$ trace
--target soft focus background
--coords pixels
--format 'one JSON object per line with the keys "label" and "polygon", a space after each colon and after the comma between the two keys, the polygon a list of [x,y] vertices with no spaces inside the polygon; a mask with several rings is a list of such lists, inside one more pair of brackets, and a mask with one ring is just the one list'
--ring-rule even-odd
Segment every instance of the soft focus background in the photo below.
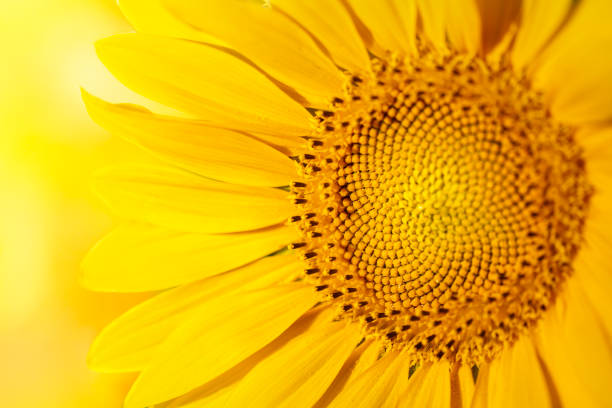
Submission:
{"label": "soft focus background", "polygon": [[78,285],[79,263],[87,249],[111,227],[111,221],[98,201],[90,193],[87,180],[94,169],[113,163],[139,157],[140,153],[126,143],[112,137],[89,120],[80,99],[80,86],[107,100],[141,102],[136,96],[118,84],[97,60],[92,44],[97,39],[130,29],[113,0],[29,0],[0,2],[0,189],[0,406],[9,408],[58,407],[120,407],[123,396],[132,379],[131,375],[105,375],[90,373],[85,364],[87,350],[96,333],[115,316],[143,298],[138,295],[97,294],[84,290]]}

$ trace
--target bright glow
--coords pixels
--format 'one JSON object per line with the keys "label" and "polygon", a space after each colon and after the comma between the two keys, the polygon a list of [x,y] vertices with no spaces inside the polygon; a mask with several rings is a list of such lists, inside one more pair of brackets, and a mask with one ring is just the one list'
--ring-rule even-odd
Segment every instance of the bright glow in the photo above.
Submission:
{"label": "bright glow", "polygon": [[4,63],[0,64],[0,270],[0,391],[3,406],[14,408],[49,407],[81,407],[96,408],[119,407],[132,376],[100,376],[89,371],[85,364],[87,351],[95,334],[115,316],[142,298],[94,294],[78,286],[79,264],[87,249],[110,228],[110,221],[99,202],[92,197],[88,188],[88,179],[93,170],[136,154],[129,145],[111,137],[88,118],[80,98],[81,85],[103,98],[142,103],[142,98],[136,96],[115,81],[96,58],[92,43],[98,38],[132,30],[122,16],[114,0],[33,0],[25,2],[9,1],[0,2],[0,46]]}

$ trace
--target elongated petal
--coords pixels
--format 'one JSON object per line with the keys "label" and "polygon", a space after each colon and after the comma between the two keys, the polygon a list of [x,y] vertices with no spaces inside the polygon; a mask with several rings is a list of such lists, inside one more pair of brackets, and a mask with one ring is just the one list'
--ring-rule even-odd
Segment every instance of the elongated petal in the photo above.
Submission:
{"label": "elongated petal", "polygon": [[102,291],[131,292],[159,290],[215,275],[248,263],[275,251],[285,246],[297,238],[293,228],[282,226],[252,232],[221,235],[211,235],[177,232],[147,225],[130,224],[119,227],[104,238],[90,250],[83,262],[82,284],[90,289]]}
{"label": "elongated petal", "polygon": [[609,391],[609,380],[612,375],[612,351],[610,347],[610,336],[606,332],[597,312],[589,302],[578,282],[570,279],[563,296],[540,324],[536,333],[536,342],[537,348],[551,376],[563,406],[607,407],[612,406],[612,395]]}
{"label": "elongated petal", "polygon": [[164,292],[135,307],[115,320],[102,331],[93,344],[88,357],[88,366],[94,370],[106,372],[139,371],[145,368],[152,358],[157,348],[175,329],[188,320],[199,307],[211,299],[236,292],[244,292],[265,287],[288,279],[301,269],[301,262],[294,256],[279,255],[265,258],[237,269]]}
{"label": "elongated petal", "polygon": [[409,9],[410,5],[402,5],[399,10],[394,0],[383,0],[377,1],[375,7],[370,0],[349,0],[351,7],[371,32],[378,47],[379,51],[401,52],[410,55],[416,51],[416,39],[415,35],[416,27],[416,13]]}
{"label": "elongated petal", "polygon": [[488,402],[489,398],[489,375],[490,363],[485,363],[480,365],[479,364],[478,378],[475,386],[473,399],[470,408],[489,408]]}
{"label": "elongated petal", "polygon": [[92,119],[111,132],[121,136],[171,163],[206,177],[237,184],[260,186],[288,186],[295,173],[295,165],[287,156],[269,146],[242,133],[208,126],[200,122],[157,115],[135,106],[122,104],[110,104],[83,92],[83,98]]}
{"label": "elongated petal", "polygon": [[610,141],[612,141],[612,128],[606,127],[595,131],[581,132],[576,136],[584,147],[584,154],[589,181],[593,184],[594,192],[590,199],[588,216],[584,228],[584,241],[576,258],[573,263],[575,272],[574,277],[583,289],[590,302],[597,311],[608,332],[612,335],[612,298],[609,293],[612,286],[612,259],[609,255],[612,250],[612,238],[609,227],[612,223],[612,213],[610,209],[612,205],[612,149]]}
{"label": "elongated petal", "polygon": [[481,37],[482,35],[482,46],[485,53],[490,51],[502,40],[513,23],[517,22],[520,16],[520,12],[522,0],[507,0],[501,1],[479,0],[475,0],[479,9],[481,18],[482,26]]}
{"label": "elongated petal", "polygon": [[298,0],[278,0],[272,4],[289,15],[316,37],[320,43],[338,65],[348,69],[352,72],[367,71],[370,65],[368,54],[356,28],[346,10],[339,1],[317,0],[304,1]]}
{"label": "elongated petal", "polygon": [[455,48],[474,54],[481,48],[481,24],[479,10],[475,0],[421,0],[416,2],[423,24],[423,29],[430,41],[439,51],[447,51],[447,36]]}
{"label": "elongated petal", "polygon": [[544,0],[523,0],[521,11],[521,20],[512,51],[512,61],[515,68],[520,69],[529,63],[552,37],[571,8],[573,1],[569,0],[548,1]]}
{"label": "elongated petal", "polygon": [[240,382],[228,401],[228,406],[296,407],[310,408],[329,386],[345,361],[361,338],[359,326],[340,323],[332,323],[333,315],[328,312],[315,322],[306,333],[294,339],[282,348],[259,364]]}
{"label": "elongated petal", "polygon": [[209,36],[188,25],[181,21],[169,12],[163,4],[163,0],[117,0],[122,13],[130,23],[138,32],[176,38],[192,39],[204,42],[222,45],[228,45],[211,36]]}
{"label": "elongated petal", "polygon": [[275,339],[299,317],[315,304],[318,299],[310,285],[291,284],[242,294],[232,295],[211,301],[199,309],[195,317],[174,332],[159,349],[153,361],[140,375],[130,391],[126,400],[126,408],[137,408],[162,402],[181,395],[215,378],[236,365]]}
{"label": "elongated petal", "polygon": [[287,220],[294,210],[286,192],[278,189],[242,186],[211,180],[183,171],[168,167],[141,165],[123,165],[99,172],[94,179],[94,188],[114,213],[129,219],[146,222],[175,230],[204,233],[222,233],[252,230],[276,224]]}
{"label": "elongated petal", "polygon": [[295,339],[307,333],[317,320],[321,319],[321,315],[328,308],[320,306],[312,309],[307,312],[302,316],[278,337],[261,349],[237,365],[216,378],[202,386],[184,395],[173,400],[167,404],[163,404],[161,408],[197,408],[201,407],[212,408],[224,408],[228,407],[227,402],[231,395],[237,388],[240,381],[256,366],[284,347]]}
{"label": "elongated petal", "polygon": [[[569,21],[542,54],[534,73],[534,85],[545,91],[552,104],[551,111],[556,118],[566,123],[577,124],[610,120],[612,116],[612,83],[609,78],[612,67],[612,54],[603,50],[609,50],[612,45],[612,32],[609,28],[611,12],[610,3],[605,0],[580,1]],[[584,70],[588,68],[588,74]]]}
{"label": "elongated petal", "polygon": [[434,1],[426,0],[417,0],[416,2],[420,18],[423,23],[422,29],[431,43],[440,51],[444,51],[447,50],[446,37],[446,12],[444,7],[440,3],[445,0]]}
{"label": "elongated petal", "polygon": [[475,386],[472,371],[470,366],[462,365],[460,366],[456,366],[451,369],[451,402],[450,406],[454,407],[471,408],[474,395],[474,390]]}
{"label": "elongated petal", "polygon": [[190,26],[223,41],[256,64],[273,77],[294,89],[308,101],[307,105],[326,109],[334,96],[341,95],[344,80],[341,74],[329,58],[325,56],[306,32],[285,16],[275,10],[273,1],[271,7],[263,7],[261,2],[255,1],[223,0],[210,0],[205,3],[195,0],[172,0],[163,2],[168,10]]}
{"label": "elongated petal", "polygon": [[460,1],[454,0],[446,0],[446,19],[447,33],[450,41],[457,49],[474,54],[482,47],[481,32],[481,18],[478,12],[478,8],[475,0],[464,0]]}
{"label": "elongated petal", "polygon": [[371,367],[345,386],[342,392],[331,402],[330,407],[357,407],[361,408],[374,407],[393,407],[397,405],[400,395],[405,391],[408,381],[408,377],[409,365],[405,356],[400,353],[392,352],[388,352]]}
{"label": "elongated petal", "polygon": [[504,350],[501,355],[490,364],[488,372],[488,381],[478,381],[477,388],[486,386],[488,407],[512,408],[510,407],[540,408],[553,407],[553,401],[543,373],[539,364],[535,350],[529,338],[524,336],[510,349]]}
{"label": "elongated petal", "polygon": [[355,349],[347,359],[334,380],[322,396],[313,406],[313,408],[322,408],[327,407],[334,398],[342,391],[346,384],[352,381],[369,368],[376,362],[380,353],[380,346],[371,340],[366,339],[360,346]]}
{"label": "elongated petal", "polygon": [[450,408],[451,398],[450,365],[446,361],[441,361],[436,363],[423,366],[418,369],[409,380],[407,388],[400,397],[398,407],[418,407],[441,408]]}
{"label": "elongated petal", "polygon": [[116,77],[128,87],[143,95],[159,102],[194,114],[214,124],[219,124],[225,127],[244,129],[279,135],[284,134],[296,136],[308,134],[310,127],[309,115],[305,110],[261,73],[244,61],[233,55],[214,46],[183,40],[139,34],[125,34],[112,37],[96,42],[96,48],[99,58]]}

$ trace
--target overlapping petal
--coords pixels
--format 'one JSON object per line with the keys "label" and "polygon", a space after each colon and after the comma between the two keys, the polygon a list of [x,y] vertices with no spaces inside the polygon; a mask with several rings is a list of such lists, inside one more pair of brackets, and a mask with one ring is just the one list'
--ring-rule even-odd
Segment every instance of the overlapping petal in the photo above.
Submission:
{"label": "overlapping petal", "polygon": [[125,34],[111,37],[97,42],[96,49],[99,57],[115,77],[130,88],[143,95],[164,104],[186,111],[221,127],[244,129],[267,134],[300,136],[310,133],[310,117],[307,111],[250,64],[227,51],[214,46],[178,39],[141,34]]}
{"label": "overlapping petal", "polygon": [[204,304],[214,298],[237,292],[245,292],[270,286],[293,278],[300,271],[301,263],[296,257],[279,255],[264,258],[234,270],[181,286],[162,293],[138,305],[115,320],[102,331],[92,346],[88,358],[88,364],[93,370],[105,372],[140,371],[148,365],[157,349],[170,334],[188,320]]}
{"label": "overlapping petal", "polygon": [[556,407],[554,397],[549,389],[545,375],[541,368],[535,349],[529,337],[523,336],[510,348],[504,349],[499,357],[482,367],[476,386],[473,408],[480,408],[495,407],[506,408],[516,407],[537,408]]}
{"label": "overlapping petal", "polygon": [[287,220],[294,210],[287,192],[279,189],[236,185],[203,178],[191,173],[168,167],[130,164],[114,167],[98,172],[93,181],[94,189],[117,215],[130,219],[149,223],[178,231],[205,233],[222,233],[246,231],[267,227]]}
{"label": "overlapping petal", "polygon": [[372,407],[393,407],[397,405],[400,400],[400,397],[407,387],[409,366],[407,359],[405,354],[396,352],[388,352],[381,359],[377,361],[368,369],[363,372],[356,378],[347,384],[342,391],[329,405],[329,407],[339,408],[348,407],[363,408]]}
{"label": "overlapping petal", "polygon": [[610,3],[605,0],[590,0],[580,2],[567,23],[541,55],[534,69],[534,85],[547,93],[547,97],[551,104],[551,111],[558,120],[567,123],[579,125],[595,122],[608,122],[612,117],[612,83],[609,79],[612,68],[612,54],[606,51],[612,47],[612,31],[609,27],[610,15]]}
{"label": "overlapping petal", "polygon": [[[286,155],[246,134],[225,129],[212,127],[197,121],[157,115],[136,106],[121,104],[109,104],[83,91],[83,98],[92,119],[110,131],[121,136],[173,164],[206,177],[237,184],[243,184],[257,186],[288,186],[296,173],[294,164]],[[296,144],[303,142],[296,138]]]}
{"label": "overlapping petal", "polygon": [[134,292],[158,290],[190,282],[221,273],[248,263],[281,249],[297,238],[295,229],[285,226],[277,226],[266,229],[241,233],[214,235],[180,232],[143,224],[126,224],[115,229],[94,246],[87,255],[82,264],[83,273],[81,279],[83,285],[94,290],[120,292]]}
{"label": "overlapping petal", "polygon": [[326,108],[333,97],[341,93],[343,85],[343,76],[333,63],[322,51],[308,34],[286,16],[276,10],[272,1],[272,7],[263,7],[262,3],[257,1],[225,0],[210,0],[204,3],[194,0],[173,0],[163,2],[167,10],[189,26],[221,40],[246,57],[273,77],[296,91],[306,99],[305,105],[322,108]]}
{"label": "overlapping petal", "polygon": [[347,11],[342,5],[340,1],[318,0],[303,1],[299,0],[277,0],[272,5],[286,13],[315,37],[319,44],[330,56],[336,64],[352,72],[369,71],[370,62],[367,51],[351,18]]}
{"label": "overlapping petal", "polygon": [[[227,401],[228,406],[293,407],[310,408],[326,390],[361,338],[360,328],[356,325],[343,322],[332,322],[334,313],[322,312],[306,333],[292,340],[283,347],[260,363],[240,382]],[[285,375],[279,376],[281,372]]]}
{"label": "overlapping petal", "polygon": [[318,298],[310,285],[295,283],[250,292],[230,295],[212,300],[201,307],[190,320],[172,333],[158,350],[150,364],[138,377],[126,399],[126,408],[138,408],[170,400],[194,389],[214,379],[252,355],[277,337],[317,302]]}

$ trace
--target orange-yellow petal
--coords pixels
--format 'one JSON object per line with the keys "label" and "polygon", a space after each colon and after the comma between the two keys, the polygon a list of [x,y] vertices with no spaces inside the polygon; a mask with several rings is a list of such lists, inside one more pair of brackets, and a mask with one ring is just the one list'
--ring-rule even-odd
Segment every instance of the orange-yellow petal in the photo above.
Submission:
{"label": "orange-yellow petal", "polygon": [[552,114],[560,121],[572,124],[583,124],[591,122],[608,121],[612,118],[612,83],[609,79],[612,68],[612,54],[608,51],[612,45],[612,30],[610,30],[610,18],[612,11],[612,4],[606,0],[580,1],[568,22],[539,58],[533,76],[535,86],[543,90],[550,101]]}
{"label": "orange-yellow petal", "polygon": [[189,319],[200,306],[211,299],[236,292],[245,292],[266,287],[292,278],[301,269],[302,265],[298,258],[292,255],[279,255],[264,258],[234,270],[166,291],[138,305],[115,320],[100,333],[91,347],[88,357],[88,364],[91,369],[104,372],[139,371],[145,368],[151,360],[160,344],[178,327]]}
{"label": "orange-yellow petal", "polygon": [[339,1],[319,0],[277,0],[271,4],[289,15],[294,19],[316,38],[336,64],[353,72],[368,71],[370,67],[370,62],[367,51],[349,14]]}
{"label": "orange-yellow petal", "polygon": [[555,1],[537,0],[523,0],[521,11],[521,19],[512,50],[511,55],[513,65],[517,70],[529,64],[534,59],[545,44],[552,38],[562,22],[567,15],[574,1],[570,0],[559,0]]}
{"label": "orange-yellow petal", "polygon": [[451,407],[471,408],[473,399],[475,386],[471,366],[462,365],[460,366],[456,366],[451,369]]}
{"label": "orange-yellow petal", "polygon": [[279,189],[236,185],[207,179],[185,171],[168,167],[130,164],[114,167],[98,172],[93,181],[94,189],[117,215],[130,219],[149,223],[180,231],[206,233],[225,233],[252,230],[276,224],[287,220],[294,210],[287,192]]}
{"label": "orange-yellow petal", "polygon": [[246,134],[220,128],[215,128],[198,121],[156,115],[140,107],[129,105],[107,103],[83,91],[83,98],[92,119],[111,132],[121,136],[173,164],[206,177],[237,184],[243,184],[257,186],[288,186],[296,173],[294,164],[286,155]]}
{"label": "orange-yellow petal", "polygon": [[318,299],[311,286],[298,283],[293,283],[266,289],[226,296],[212,300],[201,307],[194,313],[194,317],[172,333],[158,350],[150,364],[140,375],[127,396],[125,404],[126,408],[138,408],[162,402],[179,396],[217,377],[238,364],[272,341],[316,303]]}
{"label": "orange-yellow petal", "polygon": [[310,130],[310,117],[306,110],[282,91],[262,73],[240,58],[214,46],[196,42],[141,34],[122,34],[96,42],[96,48],[99,58],[115,76],[128,87],[145,96],[164,104],[184,110],[221,127],[244,129],[278,135],[286,134],[296,136],[308,134]]}
{"label": "orange-yellow petal", "polygon": [[293,339],[259,364],[241,381],[227,401],[228,406],[258,406],[265,407],[310,408],[326,390],[361,338],[360,326],[343,322],[332,322],[334,312],[321,314],[304,334]]}
{"label": "orange-yellow petal", "polygon": [[488,406],[504,408],[519,407],[532,408],[553,408],[553,399],[542,371],[534,348],[531,339],[527,336],[523,336],[509,349],[503,351],[501,355],[490,364],[489,370],[488,393]]}
{"label": "orange-yellow petal", "polygon": [[481,31],[483,51],[486,53],[492,50],[504,37],[512,25],[519,20],[522,0],[506,0],[502,1],[480,0],[475,0],[477,4],[480,14],[480,18],[482,25]]}
{"label": "orange-yellow petal", "polygon": [[224,45],[221,41],[205,34],[190,26],[181,21],[170,13],[165,7],[162,0],[117,0],[122,13],[130,23],[138,32],[176,38],[194,39],[199,41]]}
{"label": "orange-yellow petal", "polygon": [[451,399],[450,364],[445,361],[441,361],[431,364],[427,364],[417,368],[416,372],[410,377],[407,388],[400,397],[398,407],[418,407],[441,408],[446,408],[450,407]]}
{"label": "orange-yellow petal", "polygon": [[578,281],[570,278],[565,290],[555,306],[540,323],[536,332],[537,348],[551,376],[563,406],[572,407],[612,407],[612,395],[609,391],[612,374],[612,350],[610,346],[610,335],[606,331],[597,311],[593,308]]}
{"label": "orange-yellow petal", "polygon": [[347,359],[334,380],[322,396],[313,406],[313,408],[322,408],[327,407],[334,398],[342,391],[346,384],[357,378],[360,374],[371,367],[378,359],[380,352],[380,346],[370,339],[366,339],[360,346],[353,350],[351,354]]}
{"label": "orange-yellow petal", "polygon": [[94,290],[116,292],[133,292],[158,290],[193,281],[218,274],[253,261],[282,248],[297,238],[295,229],[287,226],[279,226],[257,231],[219,235],[212,235],[178,232],[142,224],[130,224],[119,227],[101,240],[90,250],[82,264],[83,273],[81,279],[83,286]]}
{"label": "orange-yellow petal", "polygon": [[253,368],[282,348],[294,339],[307,333],[316,320],[320,319],[322,312],[327,309],[324,307],[317,307],[308,311],[278,337],[261,349],[240,363],[213,380],[208,382],[204,385],[173,400],[170,403],[161,405],[164,408],[198,408],[202,407],[213,408],[224,408],[228,407],[227,402],[232,393],[237,388],[239,381],[243,379]]}
{"label": "orange-yellow petal", "polygon": [[409,366],[407,358],[402,353],[394,352],[388,352],[368,369],[360,374],[357,378],[347,384],[337,397],[330,403],[329,407],[337,408],[352,407],[358,408],[379,407],[395,407],[399,401],[400,395],[405,391],[408,381],[408,376]]}
{"label": "orange-yellow petal", "polygon": [[272,1],[272,7],[264,7],[261,2],[252,0],[247,1],[233,0],[209,0],[205,3],[195,0],[173,0],[164,2],[165,7],[178,18],[197,30],[221,40],[246,57],[273,77],[296,91],[307,100],[306,105],[326,109],[333,98],[342,92],[344,81],[343,76],[330,59],[325,55],[308,34],[292,21],[277,11]]}
{"label": "orange-yellow petal", "polygon": [[454,47],[460,50],[469,53],[474,54],[481,48],[481,22],[478,8],[475,0],[421,0],[416,2],[423,25],[422,29],[425,33],[430,41],[439,51],[443,52],[447,50],[447,38],[450,40]]}
{"label": "orange-yellow petal", "polygon": [[398,8],[395,0],[381,0],[377,1],[375,7],[370,0],[349,0],[350,5],[358,17],[367,27],[371,32],[376,43],[374,51],[378,53],[383,53],[386,51],[397,52],[401,52],[407,55],[413,55],[416,51],[416,13],[413,7],[409,4],[402,5]]}

